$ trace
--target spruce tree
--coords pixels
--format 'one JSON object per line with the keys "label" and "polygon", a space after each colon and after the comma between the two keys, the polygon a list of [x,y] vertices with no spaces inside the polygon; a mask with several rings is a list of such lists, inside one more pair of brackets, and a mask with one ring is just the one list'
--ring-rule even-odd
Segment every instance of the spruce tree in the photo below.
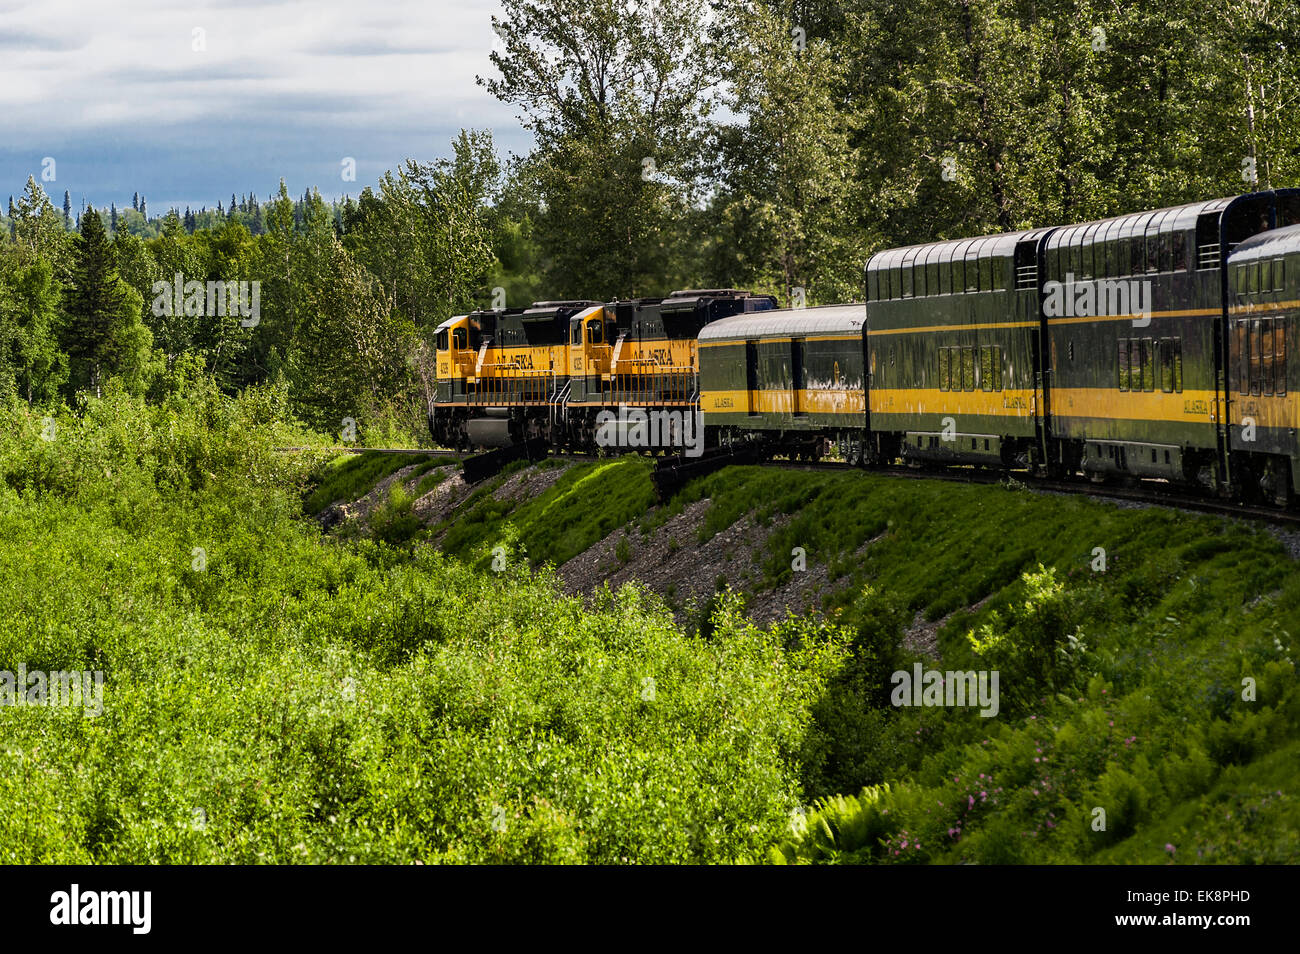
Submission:
{"label": "spruce tree", "polygon": [[107,237],[101,217],[92,207],[82,215],[80,234],[73,271],[73,285],[68,306],[68,321],[64,331],[63,348],[70,358],[72,383],[100,394],[105,361],[109,355],[114,323],[120,319],[126,304],[126,287],[117,274],[114,250]]}
{"label": "spruce tree", "polygon": [[71,218],[71,205],[70,192],[65,190],[63,205],[63,210],[65,227],[70,226]]}

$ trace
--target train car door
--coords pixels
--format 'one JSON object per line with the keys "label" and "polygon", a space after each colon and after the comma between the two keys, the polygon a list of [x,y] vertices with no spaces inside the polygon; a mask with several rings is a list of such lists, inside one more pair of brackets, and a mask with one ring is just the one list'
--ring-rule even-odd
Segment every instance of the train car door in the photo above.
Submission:
{"label": "train car door", "polygon": [[804,339],[792,339],[791,346],[791,388],[792,392],[791,411],[795,417],[805,413],[804,408],[805,371],[804,373],[806,343]]}
{"label": "train car door", "polygon": [[756,403],[759,384],[758,377],[758,347],[756,341],[745,341],[745,369],[747,412],[751,416],[759,413]]}

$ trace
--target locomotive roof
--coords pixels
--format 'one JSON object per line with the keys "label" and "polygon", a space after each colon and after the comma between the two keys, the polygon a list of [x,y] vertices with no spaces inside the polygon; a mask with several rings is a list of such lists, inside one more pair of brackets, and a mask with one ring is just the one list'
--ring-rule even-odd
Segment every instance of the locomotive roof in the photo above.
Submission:
{"label": "locomotive roof", "polygon": [[735,289],[684,289],[672,292],[670,296],[658,302],[661,312],[666,314],[693,310],[703,305],[718,299],[738,299],[745,300],[766,298],[771,296],[756,295],[748,291]]}
{"label": "locomotive roof", "polygon": [[[453,325],[468,318],[496,317],[506,312],[501,309],[484,309],[453,316],[443,321],[435,327],[435,332],[449,328]],[[522,311],[520,308],[515,311]]]}
{"label": "locomotive roof", "polygon": [[1292,225],[1259,233],[1243,241],[1229,256],[1230,263],[1266,258],[1300,250],[1300,225]]}
{"label": "locomotive roof", "polygon": [[877,252],[868,260],[867,271],[875,271],[905,265],[945,263],[972,258],[1013,258],[1016,248],[1021,242],[1040,238],[1052,230],[1045,228],[997,235],[973,237],[890,249]]}
{"label": "locomotive roof", "polygon": [[859,303],[822,306],[797,309],[784,309],[742,314],[713,321],[700,330],[699,341],[766,337],[797,337],[815,334],[860,333],[865,319],[865,304]]}

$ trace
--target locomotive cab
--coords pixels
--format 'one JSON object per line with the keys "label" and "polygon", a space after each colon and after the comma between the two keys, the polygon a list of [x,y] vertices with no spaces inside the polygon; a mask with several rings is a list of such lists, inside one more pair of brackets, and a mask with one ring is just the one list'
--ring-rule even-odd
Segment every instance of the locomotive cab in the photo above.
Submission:
{"label": "locomotive cab", "polygon": [[569,373],[573,391],[583,394],[587,391],[586,376],[593,376],[592,391],[599,391],[599,376],[609,372],[613,348],[618,336],[618,325],[609,310],[603,306],[577,314],[570,321]]}
{"label": "locomotive cab", "polygon": [[440,444],[459,448],[466,443],[465,425],[466,407],[476,370],[479,352],[485,342],[490,342],[498,312],[481,311],[452,317],[436,327],[434,341],[435,365],[435,386],[430,402],[428,421],[431,435]]}

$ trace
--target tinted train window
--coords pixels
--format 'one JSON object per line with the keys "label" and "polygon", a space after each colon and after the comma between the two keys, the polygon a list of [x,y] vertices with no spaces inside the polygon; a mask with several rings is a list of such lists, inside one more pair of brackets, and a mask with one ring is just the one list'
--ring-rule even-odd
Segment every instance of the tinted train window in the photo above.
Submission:
{"label": "tinted train window", "polygon": [[449,342],[449,337],[448,332],[445,328],[437,332],[436,341],[436,350],[447,350]]}
{"label": "tinted train window", "polygon": [[1273,328],[1274,322],[1270,319],[1266,319],[1259,322],[1260,326],[1259,350],[1261,358],[1261,391],[1265,394],[1273,394],[1273,383],[1274,366],[1273,353]]}
{"label": "tinted train window", "polygon": [[458,349],[463,349],[467,347],[467,332],[465,328],[461,327],[453,330],[453,337],[454,347]]}
{"label": "tinted train window", "polygon": [[1250,341],[1248,331],[1248,320],[1239,318],[1236,323],[1236,343],[1238,362],[1239,393],[1244,395],[1249,393],[1249,383],[1250,379],[1249,370]]}
{"label": "tinted train window", "polygon": [[1274,383],[1276,395],[1283,396],[1287,395],[1287,379],[1285,334],[1287,318],[1278,318],[1275,323],[1274,350]]}
{"label": "tinted train window", "polygon": [[[936,260],[932,260],[925,266],[926,274],[926,292],[927,296],[932,296],[940,294],[939,266]],[[932,259],[937,253],[931,252]]]}
{"label": "tinted train window", "polygon": [[1261,356],[1259,348],[1261,319],[1250,319],[1250,334],[1251,340],[1249,368],[1250,382],[1250,394],[1255,395],[1260,395],[1261,373]]}
{"label": "tinted train window", "polygon": [[1173,356],[1173,339],[1165,338],[1160,340],[1159,347],[1160,381],[1161,390],[1166,393],[1172,393],[1175,387]]}
{"label": "tinted train window", "polygon": [[992,259],[988,258],[982,258],[979,263],[979,282],[981,289],[987,291],[992,290],[996,287],[993,282],[992,273]]}
{"label": "tinted train window", "polygon": [[993,389],[1000,392],[1003,388],[1002,352],[1000,347],[993,347]]}
{"label": "tinted train window", "polygon": [[910,266],[902,268],[901,272],[902,282],[902,286],[901,297],[906,298],[912,297],[914,292],[913,281],[913,270]]}
{"label": "tinted train window", "polygon": [[991,287],[995,290],[1004,290],[1008,288],[1007,262],[1006,258],[998,257],[992,260],[992,274],[991,279],[992,283]]}
{"label": "tinted train window", "polygon": [[1168,233],[1159,235],[1158,242],[1159,270],[1162,272],[1169,272],[1173,270],[1172,242],[1172,235]]}
{"label": "tinted train window", "polygon": [[1130,387],[1129,338],[1119,338],[1118,345],[1117,365],[1118,369],[1118,387],[1120,391],[1128,391]]}
{"label": "tinted train window", "polygon": [[950,390],[950,376],[951,370],[950,349],[946,348],[938,348],[939,372],[939,390],[946,391]]}
{"label": "tinted train window", "polygon": [[1285,396],[1287,392],[1286,343],[1286,319],[1239,319],[1236,324],[1236,344],[1238,351],[1239,393],[1244,394]]}
{"label": "tinted train window", "polygon": [[962,389],[966,391],[974,391],[976,386],[975,373],[975,347],[970,347],[960,348],[962,365]]}
{"label": "tinted train window", "polygon": [[1180,231],[1173,233],[1171,238],[1172,260],[1172,271],[1183,271],[1188,270],[1186,233]]}
{"label": "tinted train window", "polygon": [[984,346],[980,348],[980,386],[983,391],[991,391],[993,388],[993,349],[989,346]]}
{"label": "tinted train window", "polygon": [[1284,258],[1273,259],[1273,291],[1285,291],[1285,271]]}
{"label": "tinted train window", "polygon": [[1141,343],[1141,360],[1142,390],[1147,391],[1153,391],[1155,386],[1155,369],[1154,338],[1142,338]]}

